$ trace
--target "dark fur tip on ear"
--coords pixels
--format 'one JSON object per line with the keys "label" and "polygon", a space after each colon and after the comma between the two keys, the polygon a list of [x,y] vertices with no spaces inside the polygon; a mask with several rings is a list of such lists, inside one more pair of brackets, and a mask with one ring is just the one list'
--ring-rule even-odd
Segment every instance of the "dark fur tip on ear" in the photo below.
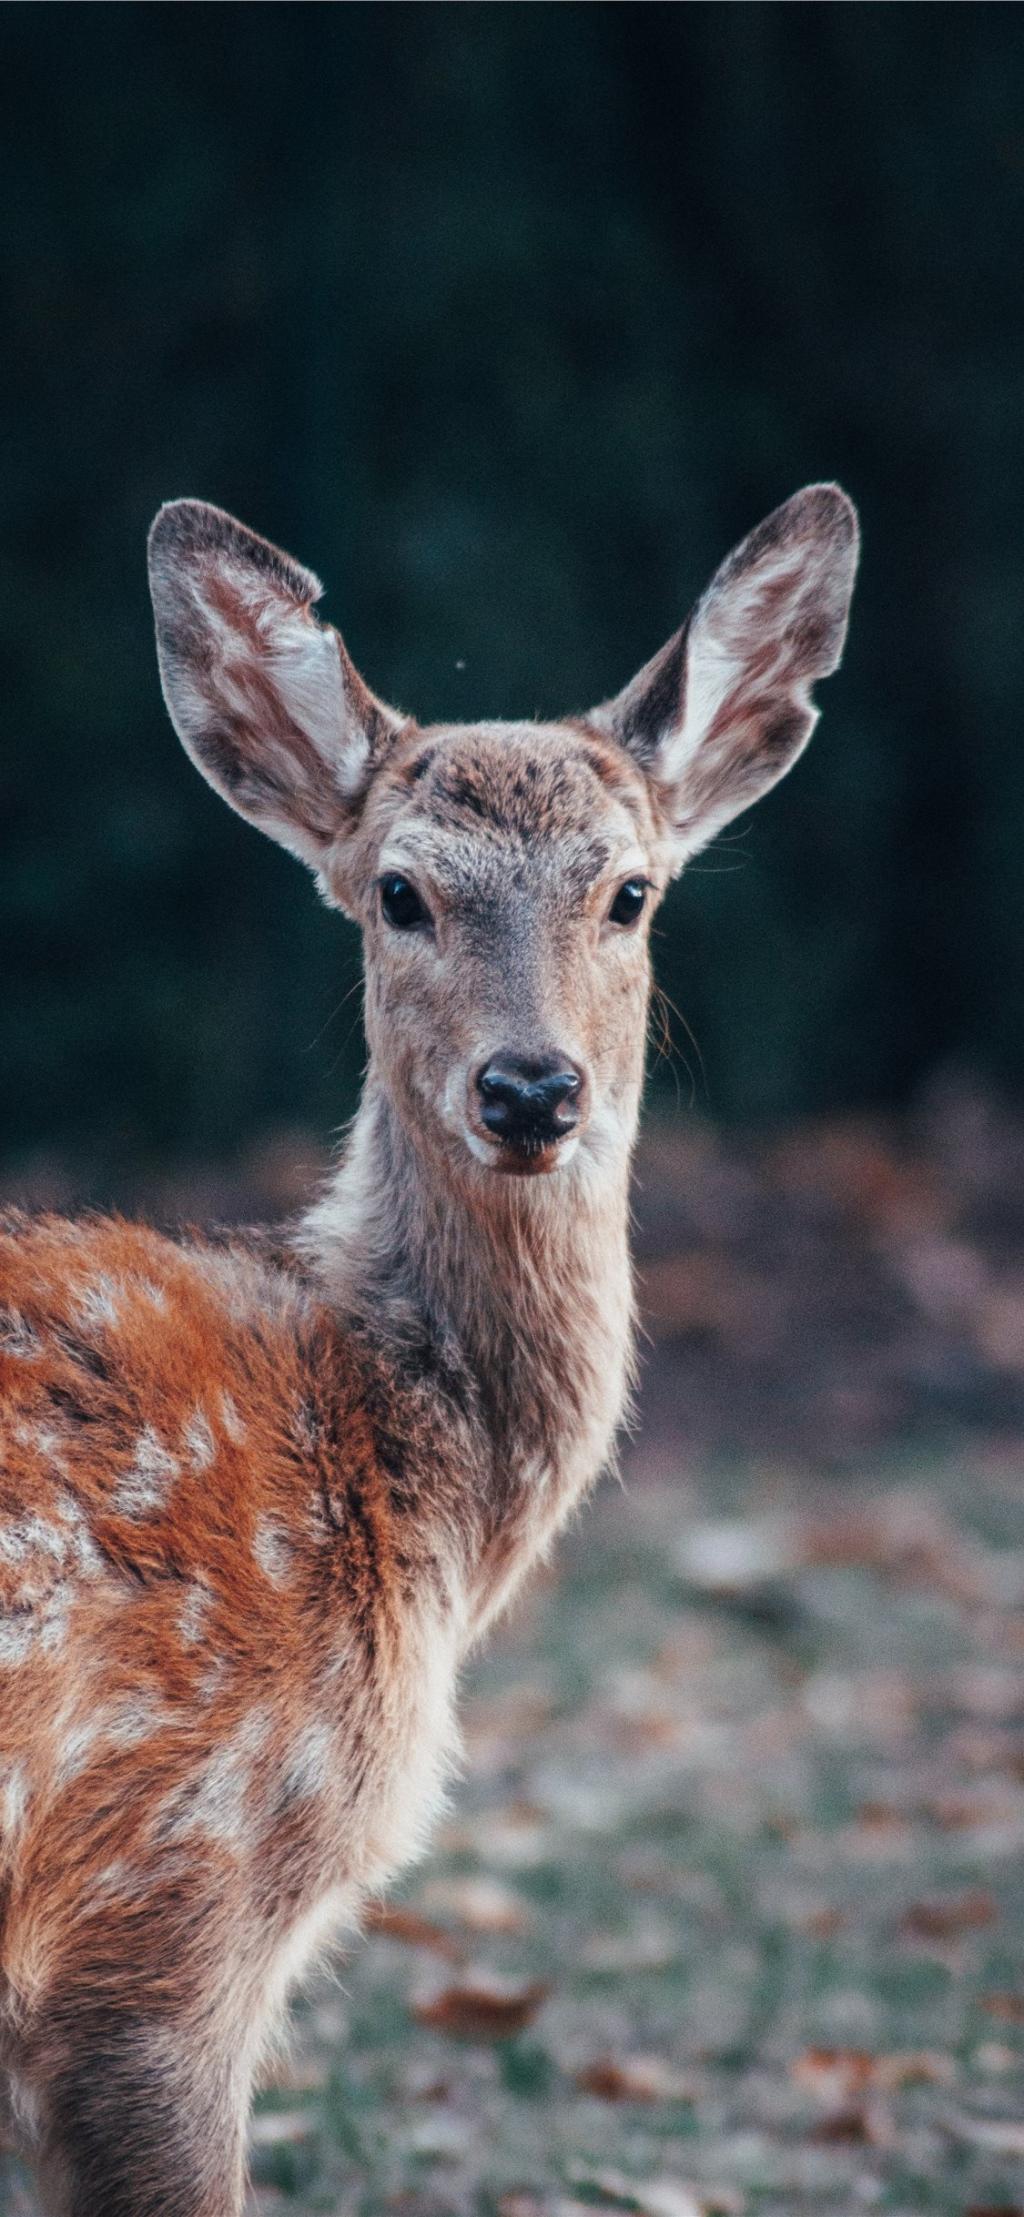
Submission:
{"label": "dark fur tip on ear", "polygon": [[835,482],[819,482],[805,487],[784,503],[766,519],[760,530],[767,533],[776,525],[778,540],[813,537],[836,545],[856,548],[859,543],[859,526],[856,508],[847,494]]}
{"label": "dark fur tip on ear", "polygon": [[[857,512],[847,494],[835,483],[818,483],[803,488],[769,515],[736,547],[716,574],[695,613],[696,622],[714,615],[747,579],[758,582],[763,622],[770,627],[774,611],[789,604],[789,636],[798,650],[804,677],[810,681],[832,674],[841,660],[859,554],[860,539]],[[795,597],[792,587],[798,573],[802,581]]]}
{"label": "dark fur tip on ear", "polygon": [[766,517],[736,549],[718,573],[720,578],[735,577],[761,563],[772,554],[803,547],[827,561],[840,580],[849,587],[856,569],[860,540],[858,516],[853,502],[836,483],[818,483],[803,488]]}
{"label": "dark fur tip on ear", "polygon": [[155,596],[168,572],[208,556],[226,556],[262,574],[279,594],[304,608],[322,599],[323,587],[316,576],[268,541],[241,524],[231,515],[210,503],[188,498],[168,502],[159,509],[150,530],[148,541],[149,570]]}

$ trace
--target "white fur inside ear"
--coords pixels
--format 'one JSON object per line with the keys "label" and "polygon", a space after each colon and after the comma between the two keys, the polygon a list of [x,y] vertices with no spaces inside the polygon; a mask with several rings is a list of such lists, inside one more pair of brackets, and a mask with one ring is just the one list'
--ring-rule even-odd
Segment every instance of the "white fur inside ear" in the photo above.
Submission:
{"label": "white fur inside ear", "polygon": [[839,486],[824,484],[806,487],[771,515],[728,556],[685,625],[614,700],[598,708],[593,720],[638,760],[653,790],[664,833],[665,866],[673,872],[739,813],[769,791],[796,761],[816,725],[813,684],[839,667],[859,551],[856,511]]}
{"label": "white fur inside ear", "polygon": [[788,619],[774,615],[774,633],[766,624],[766,610],[785,608],[791,621],[807,585],[806,550],[790,546],[780,550],[777,557],[720,587],[715,583],[694,611],[689,632],[683,721],[664,733],[657,755],[656,774],[665,785],[678,784],[732,696],[745,684],[756,659],[758,684],[769,687],[783,681],[791,656],[787,644]]}
{"label": "white fur inside ear", "polygon": [[[309,607],[292,604],[270,590],[259,572],[221,557],[214,563],[198,563],[187,585],[211,651],[211,668],[203,674],[201,688],[190,678],[197,716],[207,713],[212,692],[222,707],[240,718],[252,713],[251,677],[260,668],[273,687],[285,716],[309,739],[345,799],[358,791],[367,766],[368,744],[363,730],[348,722],[339,646],[335,632],[321,625]],[[225,613],[220,584],[228,586],[230,614]],[[274,745],[269,731],[265,743],[268,754]]]}

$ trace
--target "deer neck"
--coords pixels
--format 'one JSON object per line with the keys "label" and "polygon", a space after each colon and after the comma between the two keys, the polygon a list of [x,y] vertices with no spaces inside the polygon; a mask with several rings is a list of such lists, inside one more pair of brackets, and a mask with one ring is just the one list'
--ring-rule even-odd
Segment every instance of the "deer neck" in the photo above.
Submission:
{"label": "deer neck", "polygon": [[601,1162],[579,1156],[555,1176],[534,1180],[469,1174],[462,1184],[442,1176],[410,1136],[371,1070],[342,1164],[326,1195],[304,1224],[303,1244],[335,1307],[371,1332],[400,1370],[411,1346],[431,1342],[442,1359],[437,1371],[467,1380],[482,1460],[487,1511],[480,1526],[482,1609],[489,1616],[530,1557],[541,1549],[608,1458],[629,1390],[632,1355],[632,1299],[628,1236],[629,1148]]}

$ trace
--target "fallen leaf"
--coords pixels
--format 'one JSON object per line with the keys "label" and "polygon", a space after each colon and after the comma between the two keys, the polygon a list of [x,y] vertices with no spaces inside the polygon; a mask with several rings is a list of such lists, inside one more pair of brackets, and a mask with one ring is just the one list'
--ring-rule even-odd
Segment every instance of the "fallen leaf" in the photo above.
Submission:
{"label": "fallen leaf", "polygon": [[997,1906],[991,1894],[984,1888],[974,1888],[956,1897],[920,1901],[910,1905],[900,1922],[900,1931],[911,1937],[925,1939],[945,1939],[954,1938],[965,1932],[984,1928],[994,1922],[998,1916]]}
{"label": "fallen leaf", "polygon": [[824,1941],[832,1938],[845,1926],[846,1919],[843,1913],[836,1908],[824,1908],[808,1912],[796,1918],[796,1927],[812,1938]]}
{"label": "fallen leaf", "polygon": [[893,2092],[908,2084],[949,2084],[955,2072],[950,2057],[931,2051],[913,2051],[879,2054],[857,2049],[812,2048],[795,2059],[789,2068],[794,2081],[814,2094],[817,2099],[840,2106],[869,2091]]}
{"label": "fallen leaf", "polygon": [[576,2082],[581,2089],[609,2101],[657,2102],[662,2101],[691,2101],[696,2097],[693,2081],[677,2071],[661,2057],[646,2055],[635,2055],[618,2058],[606,2057],[596,2059],[578,2073]]}
{"label": "fallen leaf", "polygon": [[1003,2022],[1014,2023],[1024,2023],[1024,1996],[1009,1992],[995,1992],[981,1997],[980,2006],[987,2012]]}
{"label": "fallen leaf", "polygon": [[870,2125],[868,2107],[863,2104],[848,2104],[833,2111],[814,2128],[810,2137],[817,2142],[832,2144],[869,2144],[873,2137]]}
{"label": "fallen leaf", "polygon": [[504,1980],[484,1974],[470,1975],[462,1981],[448,1985],[429,1998],[413,2002],[413,2015],[421,2024],[467,2038],[500,2040],[518,2034],[532,2022],[550,1990],[547,1982]]}
{"label": "fallen leaf", "polygon": [[460,1951],[452,1937],[439,1925],[413,1910],[379,1903],[370,1909],[364,1919],[364,1928],[368,1933],[395,1939],[407,1944],[424,1948],[450,1959],[457,1959]]}

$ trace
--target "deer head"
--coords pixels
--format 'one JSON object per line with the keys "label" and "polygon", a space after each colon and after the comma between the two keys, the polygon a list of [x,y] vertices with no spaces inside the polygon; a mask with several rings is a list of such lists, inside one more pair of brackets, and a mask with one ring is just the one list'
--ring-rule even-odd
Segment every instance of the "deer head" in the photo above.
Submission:
{"label": "deer head", "polygon": [[797,760],[817,721],[811,688],[840,662],[857,557],[856,512],[836,486],[807,487],[776,511],[729,556],[681,629],[614,700],[561,722],[423,726],[378,701],[357,673],[337,632],[313,614],[322,589],[314,576],[215,507],[189,500],[162,508],[150,534],[150,573],[164,695],[179,737],[201,773],[237,811],[307,862],[328,902],[355,918],[364,930],[367,1026],[374,1081],[385,1088],[418,1153],[459,1183],[559,1173],[629,1154],[643,1070],[651,917],[670,879],[724,824],[767,792]]}

